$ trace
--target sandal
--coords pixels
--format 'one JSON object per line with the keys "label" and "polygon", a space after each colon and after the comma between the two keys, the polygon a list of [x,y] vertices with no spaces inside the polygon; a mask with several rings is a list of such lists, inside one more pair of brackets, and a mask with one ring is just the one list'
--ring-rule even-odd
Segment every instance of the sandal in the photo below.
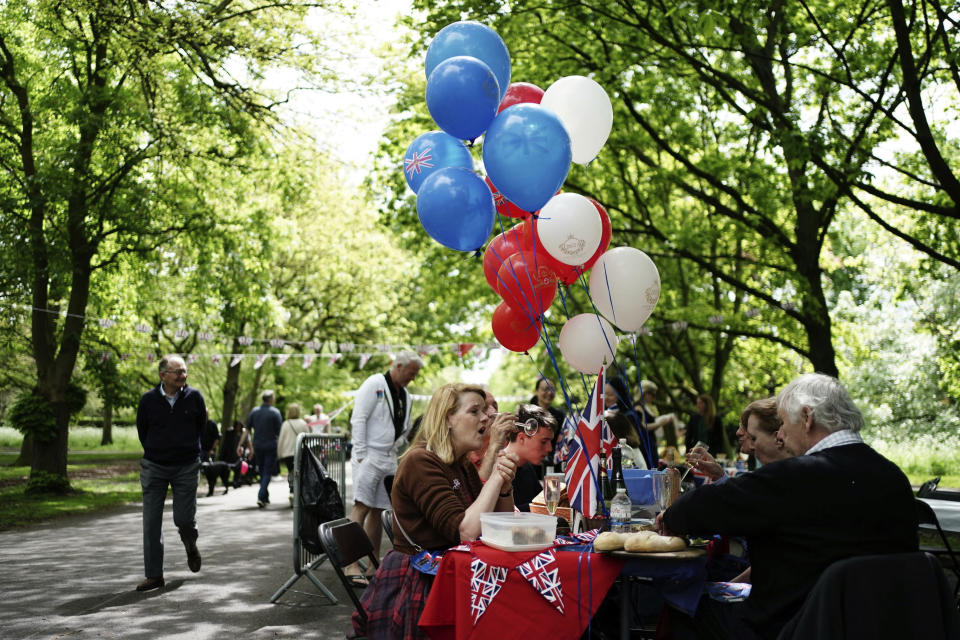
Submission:
{"label": "sandal", "polygon": [[360,574],[353,574],[351,575],[346,575],[345,577],[352,588],[364,589],[369,586],[369,582],[368,578]]}

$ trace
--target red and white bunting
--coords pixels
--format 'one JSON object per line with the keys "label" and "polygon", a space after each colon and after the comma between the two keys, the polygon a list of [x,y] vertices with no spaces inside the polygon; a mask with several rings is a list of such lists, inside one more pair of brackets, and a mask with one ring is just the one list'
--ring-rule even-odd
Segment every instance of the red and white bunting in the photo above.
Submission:
{"label": "red and white bunting", "polygon": [[198,354],[192,354],[192,353],[188,355],[186,362],[188,364],[192,364],[196,362],[198,360],[199,356]]}
{"label": "red and white bunting", "polygon": [[267,358],[271,354],[258,354],[255,362],[253,366],[254,370],[261,368]]}
{"label": "red and white bunting", "polygon": [[319,351],[321,347],[320,342],[315,340],[311,340],[305,343],[305,348],[311,349],[315,351]]}
{"label": "red and white bunting", "polygon": [[472,575],[470,581],[471,615],[474,626],[485,612],[489,605],[499,592],[508,575],[509,568],[490,565],[474,556],[471,562]]}
{"label": "red and white bunting", "polygon": [[143,323],[140,323],[135,326],[135,330],[140,333],[149,333],[151,328],[147,325]]}
{"label": "red and white bunting", "polygon": [[232,358],[229,366],[232,368],[233,367],[237,366],[244,357],[244,354],[235,354]]}
{"label": "red and white bunting", "polygon": [[153,363],[153,362],[155,358],[155,354],[153,353],[148,353],[147,356],[148,363]]}
{"label": "red and white bunting", "polygon": [[352,343],[340,343],[339,348],[340,346],[340,351],[345,352],[352,352],[356,346]]}
{"label": "red and white bunting", "polygon": [[212,332],[206,331],[202,331],[197,333],[197,339],[201,341],[208,341],[212,340],[213,336]]}
{"label": "red and white bunting", "polygon": [[303,369],[307,369],[311,365],[315,358],[315,354],[305,354],[302,366]]}
{"label": "red and white bunting", "polygon": [[102,363],[110,359],[111,354],[109,353],[111,352],[101,352],[99,358],[99,362]]}
{"label": "red and white bunting", "polygon": [[332,366],[342,357],[342,353],[335,353],[331,355],[330,355],[328,359],[328,366]]}
{"label": "red and white bunting", "polygon": [[246,336],[242,336],[236,339],[239,345],[245,346],[250,346],[253,342],[253,338]]}
{"label": "red and white bunting", "polygon": [[112,319],[106,318],[100,318],[99,321],[99,326],[102,328],[109,328],[113,327],[115,323]]}
{"label": "red and white bunting", "polygon": [[282,366],[289,358],[291,354],[278,354],[276,358],[276,366]]}
{"label": "red and white bunting", "polygon": [[119,356],[120,361],[124,361],[128,359],[129,358],[131,354],[129,353],[124,353]]}
{"label": "red and white bunting", "polygon": [[475,344],[471,343],[459,343],[457,346],[457,353],[461,358],[465,356],[474,348]]}
{"label": "red and white bunting", "polygon": [[559,576],[559,567],[552,549],[545,550],[516,568],[527,581],[535,589],[562,614],[564,613],[562,586]]}
{"label": "red and white bunting", "polygon": [[362,369],[373,355],[369,353],[361,353],[360,356],[359,368]]}
{"label": "red and white bunting", "polygon": [[214,364],[218,364],[221,360],[223,355],[219,354],[214,354],[212,355],[211,356],[211,362]]}
{"label": "red and white bunting", "polygon": [[187,337],[188,337],[189,333],[186,329],[178,329],[175,333],[175,337],[178,339],[183,339]]}
{"label": "red and white bunting", "polygon": [[281,348],[287,343],[283,339],[279,338],[273,338],[268,342],[272,348]]}

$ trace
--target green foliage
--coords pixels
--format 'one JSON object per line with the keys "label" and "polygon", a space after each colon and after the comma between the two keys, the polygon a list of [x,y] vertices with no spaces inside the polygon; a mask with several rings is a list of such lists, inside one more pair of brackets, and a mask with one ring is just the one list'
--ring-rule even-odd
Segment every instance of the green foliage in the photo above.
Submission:
{"label": "green foliage", "polygon": [[53,408],[47,400],[35,392],[24,392],[19,395],[10,408],[7,416],[10,423],[23,434],[32,434],[37,442],[52,442],[57,436],[57,427]]}
{"label": "green foliage", "polygon": [[70,484],[67,478],[59,474],[52,473],[39,470],[33,470],[24,490],[25,495],[32,496],[47,494],[64,494],[71,490]]}

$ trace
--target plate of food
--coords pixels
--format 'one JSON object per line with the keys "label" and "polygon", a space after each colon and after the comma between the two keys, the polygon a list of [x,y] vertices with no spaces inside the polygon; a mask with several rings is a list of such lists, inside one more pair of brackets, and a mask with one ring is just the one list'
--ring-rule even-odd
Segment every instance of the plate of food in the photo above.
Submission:
{"label": "plate of food", "polygon": [[628,534],[610,532],[604,532],[598,535],[593,544],[594,550],[618,556],[624,556],[628,557],[641,555],[655,557],[692,558],[701,556],[705,553],[703,549],[690,549],[683,538],[672,536],[663,536],[651,531],[642,531]]}

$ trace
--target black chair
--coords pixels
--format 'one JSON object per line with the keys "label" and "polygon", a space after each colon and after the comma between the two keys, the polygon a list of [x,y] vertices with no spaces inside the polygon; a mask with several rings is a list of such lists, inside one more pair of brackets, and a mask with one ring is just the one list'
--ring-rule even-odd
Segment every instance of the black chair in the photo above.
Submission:
{"label": "black chair", "polygon": [[799,611],[780,632],[777,640],[806,640],[814,637],[820,640],[861,639],[943,638],[950,640],[960,639],[960,614],[955,608],[941,565],[932,555],[919,552],[851,557],[835,562],[823,572]]}
{"label": "black chair", "polygon": [[937,477],[923,483],[919,488],[916,497],[952,501],[956,502],[960,501],[960,491],[954,490],[939,490],[938,485],[941,477]]}
{"label": "black chair", "polygon": [[923,483],[919,488],[916,494],[918,498],[930,498],[932,493],[936,491],[941,477],[937,477]]}
{"label": "black chair", "polygon": [[381,512],[381,521],[382,527],[389,540],[392,544],[394,540],[393,525],[393,513],[392,509],[386,509]]}
{"label": "black chair", "polygon": [[343,568],[365,557],[371,561],[374,567],[379,567],[379,562],[369,539],[360,524],[345,518],[321,524],[319,528],[319,536],[327,556],[331,563],[346,592],[353,601],[357,611],[365,624],[367,615],[351,583],[343,572]]}
{"label": "black chair", "polygon": [[937,556],[948,556],[952,564],[952,569],[957,579],[957,581],[954,591],[954,596],[958,603],[958,607],[960,607],[960,561],[950,545],[948,538],[941,527],[935,512],[932,507],[918,497],[915,501],[916,505],[919,524],[931,525],[935,527],[943,544],[943,548],[937,547],[921,546],[921,551]]}

